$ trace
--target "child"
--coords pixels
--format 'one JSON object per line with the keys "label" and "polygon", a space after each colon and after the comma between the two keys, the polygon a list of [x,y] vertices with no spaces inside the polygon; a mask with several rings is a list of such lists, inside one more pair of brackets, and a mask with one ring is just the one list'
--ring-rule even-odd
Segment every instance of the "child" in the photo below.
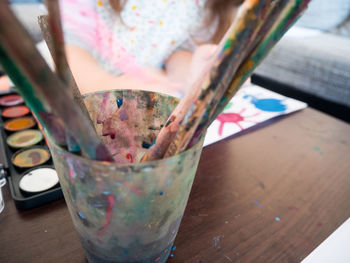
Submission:
{"label": "child", "polygon": [[175,95],[183,95],[203,67],[206,61],[215,50],[215,46],[223,36],[233,19],[237,8],[244,0],[128,0],[124,1],[116,0],[60,0],[61,13],[68,60],[74,76],[82,93],[112,89],[137,89],[150,90]]}

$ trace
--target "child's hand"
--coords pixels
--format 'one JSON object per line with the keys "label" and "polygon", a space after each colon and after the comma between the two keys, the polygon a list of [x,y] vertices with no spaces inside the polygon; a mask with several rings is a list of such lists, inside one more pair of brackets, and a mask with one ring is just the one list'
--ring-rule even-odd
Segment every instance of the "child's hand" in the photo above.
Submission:
{"label": "child's hand", "polygon": [[10,83],[7,77],[5,76],[1,76],[0,79],[0,91],[6,91],[10,89]]}
{"label": "child's hand", "polygon": [[169,58],[166,62],[166,73],[170,81],[174,83],[178,83],[183,93],[186,93],[188,89],[190,89],[195,81],[198,79],[205,67],[210,68],[213,60],[215,52],[217,49],[217,45],[206,44],[198,47],[194,53],[188,51],[180,50],[174,52]]}
{"label": "child's hand", "polygon": [[218,48],[218,45],[210,44],[206,44],[198,47],[193,54],[191,63],[190,67],[190,71],[189,84],[191,85],[202,75],[205,70],[209,70],[212,66],[212,64],[216,57],[215,55]]}

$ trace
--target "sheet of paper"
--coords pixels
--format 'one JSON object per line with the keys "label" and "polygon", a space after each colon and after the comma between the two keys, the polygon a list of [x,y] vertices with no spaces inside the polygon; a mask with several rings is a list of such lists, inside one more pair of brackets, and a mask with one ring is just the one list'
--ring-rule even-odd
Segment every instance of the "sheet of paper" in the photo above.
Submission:
{"label": "sheet of paper", "polygon": [[308,256],[300,263],[328,263],[332,262],[337,263],[350,263],[350,218],[346,221],[334,232],[324,241]]}
{"label": "sheet of paper", "polygon": [[278,116],[287,114],[306,108],[307,104],[294,99],[289,98],[255,85],[251,85],[241,88],[240,90],[232,99],[228,104],[224,110],[211,125],[208,129],[204,144],[206,146],[242,131],[256,125]]}

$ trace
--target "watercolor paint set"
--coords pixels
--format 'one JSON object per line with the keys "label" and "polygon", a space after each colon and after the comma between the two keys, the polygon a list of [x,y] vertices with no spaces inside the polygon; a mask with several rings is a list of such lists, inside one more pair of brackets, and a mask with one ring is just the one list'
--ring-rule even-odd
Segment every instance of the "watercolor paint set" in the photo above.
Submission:
{"label": "watercolor paint set", "polygon": [[56,171],[51,158],[51,154],[36,120],[29,109],[25,104],[22,97],[13,91],[0,94],[0,104],[1,116],[0,121],[1,125],[0,148],[0,162],[7,175],[7,179],[12,197],[18,209],[29,209],[64,197],[63,196]]}

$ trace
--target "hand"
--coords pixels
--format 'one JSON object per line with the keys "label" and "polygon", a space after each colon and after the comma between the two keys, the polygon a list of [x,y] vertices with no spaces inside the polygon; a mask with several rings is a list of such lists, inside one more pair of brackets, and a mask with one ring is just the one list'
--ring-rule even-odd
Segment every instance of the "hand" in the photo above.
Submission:
{"label": "hand", "polygon": [[214,55],[217,49],[217,45],[206,44],[198,47],[194,53],[188,51],[180,50],[174,52],[169,58],[166,62],[166,73],[169,79],[174,83],[178,83],[183,93],[185,93],[192,87],[194,82],[201,76],[204,69],[206,67],[210,68],[215,57]]}
{"label": "hand", "polygon": [[216,58],[216,53],[218,49],[218,45],[210,44],[206,44],[198,47],[193,54],[190,66],[190,73],[189,84],[192,85],[197,79],[201,77],[201,76],[205,70],[209,70],[212,66],[212,64]]}

